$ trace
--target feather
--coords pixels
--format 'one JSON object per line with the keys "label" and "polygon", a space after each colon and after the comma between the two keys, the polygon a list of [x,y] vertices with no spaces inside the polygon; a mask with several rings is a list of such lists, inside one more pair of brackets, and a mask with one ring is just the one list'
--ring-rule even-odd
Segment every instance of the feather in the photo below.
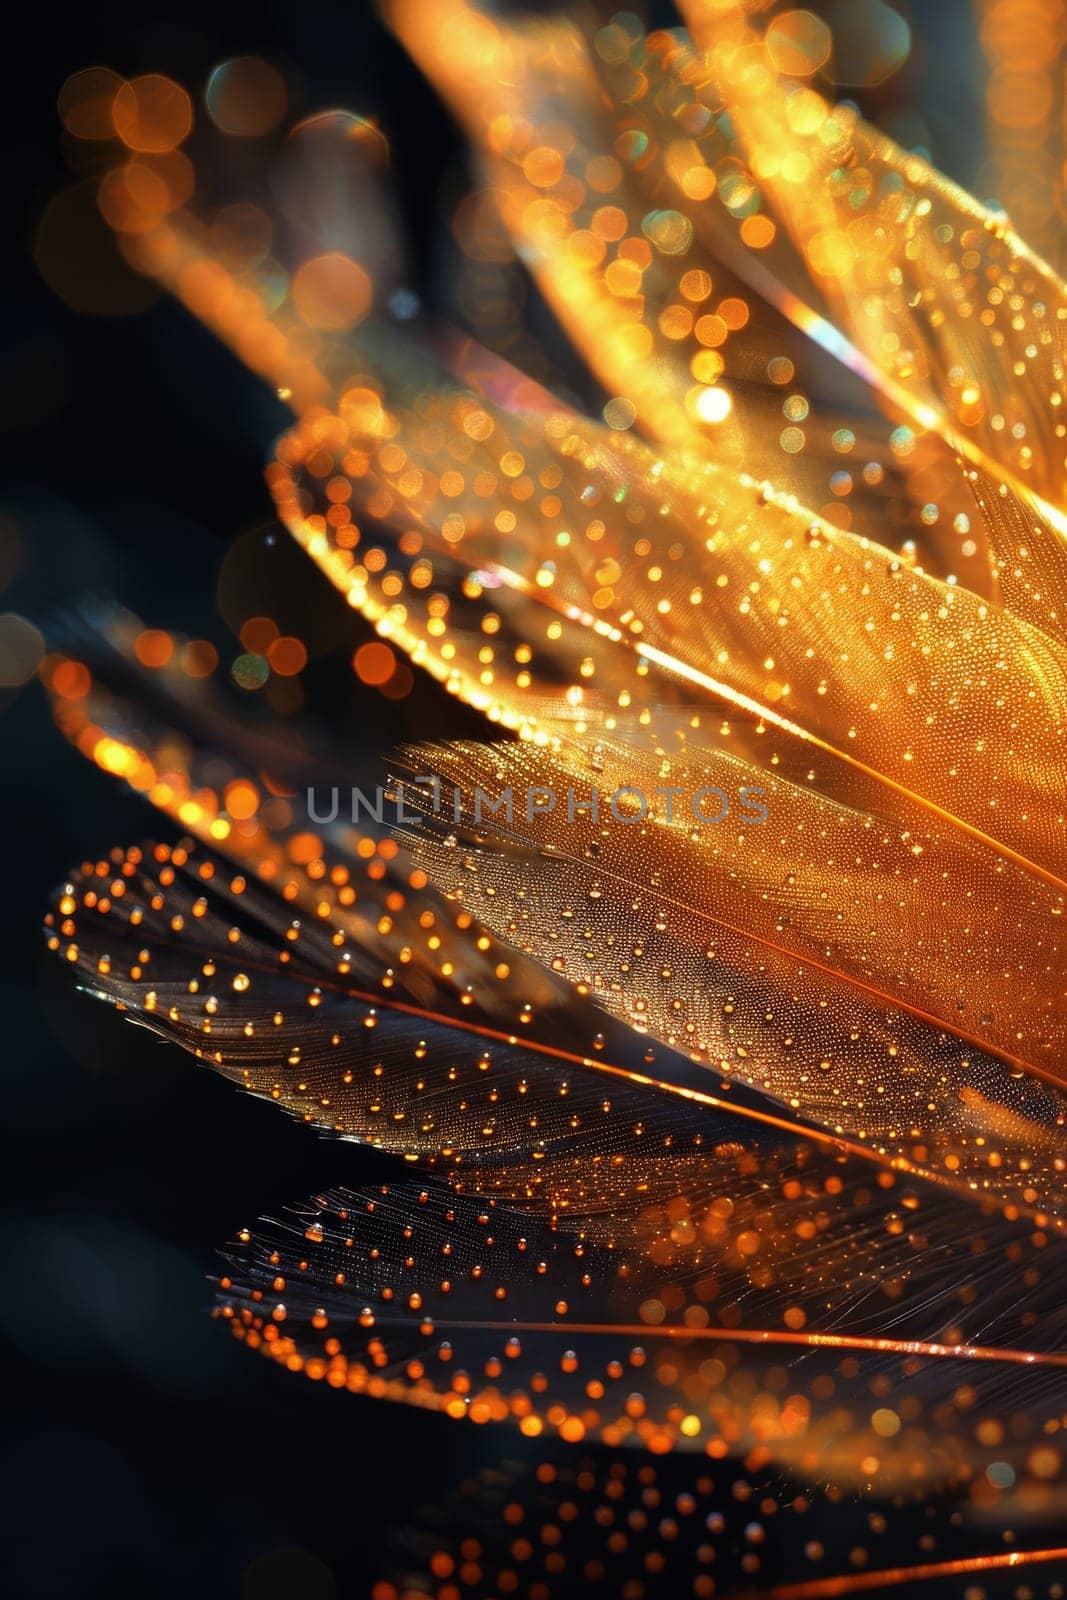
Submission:
{"label": "feather", "polygon": [[[930,901],[918,870],[911,931],[905,894],[898,890],[892,924],[881,885],[883,870],[898,884],[892,852],[910,861],[914,840],[894,842],[886,833],[841,849],[841,881],[834,891],[836,848],[827,842],[839,826],[847,840],[857,816],[817,796],[770,787],[765,800],[776,830],[727,821],[722,830],[653,814],[643,818],[634,799],[667,784],[688,808],[695,793],[734,795],[728,763],[692,774],[682,762],[643,765],[631,747],[600,745],[590,757],[572,749],[558,757],[521,747],[454,746],[419,753],[420,770],[431,765],[465,799],[466,834],[429,829],[416,854],[433,880],[503,937],[538,955],[632,1025],[767,1092],[818,1122],[942,1175],[955,1174],[1018,1203],[1028,1191],[1055,1213],[1062,1207],[1058,1129],[1067,1104],[1041,1069],[1025,1074],[1010,1048],[997,1060],[989,1050],[995,1017],[984,1011],[985,1045],[969,1029],[968,1020],[988,999],[993,976],[972,944],[965,957],[949,913],[945,959],[956,973],[938,993],[937,956],[925,930]],[[527,789],[534,782],[586,802],[527,812],[525,845],[504,839],[491,818],[471,827],[471,795]],[[1057,1027],[1063,1009],[1046,994],[1036,1002],[1047,1023]],[[593,784],[602,790],[604,815],[593,817],[587,803]],[[988,958],[1002,962],[1012,937],[998,948],[995,935]],[[1005,1028],[1005,1044],[1025,1032],[1017,1020]],[[816,858],[809,875],[804,861],[808,838]],[[931,865],[937,879],[937,841],[930,841]],[[976,982],[972,1003],[962,997],[972,977]],[[694,786],[718,779],[715,791]]]}
{"label": "feather", "polygon": [[[430,1187],[323,1195],[295,1217],[238,1242],[220,1286],[222,1310],[237,1336],[284,1366],[353,1392],[401,1400],[479,1422],[513,1420],[528,1438],[551,1432],[572,1443],[595,1437],[612,1446],[632,1440],[657,1453],[673,1448],[745,1454],[757,1447],[788,1469],[817,1458],[823,1478],[849,1484],[875,1474],[883,1493],[921,1481],[925,1492],[966,1481],[983,1456],[974,1439],[987,1415],[1000,1416],[1025,1394],[1030,1429],[1062,1405],[1062,1356],[1038,1379],[1040,1357],[1008,1350],[943,1347],[920,1342],[717,1325],[699,1294],[680,1294],[656,1262],[547,1228],[521,1213]],[[871,1394],[893,1395],[895,1429],[871,1420]],[[1030,1444],[1017,1451],[1007,1441],[1003,1449],[1022,1467]],[[806,1352],[782,1369],[790,1345]],[[1015,1370],[1031,1370],[1024,1385]]]}

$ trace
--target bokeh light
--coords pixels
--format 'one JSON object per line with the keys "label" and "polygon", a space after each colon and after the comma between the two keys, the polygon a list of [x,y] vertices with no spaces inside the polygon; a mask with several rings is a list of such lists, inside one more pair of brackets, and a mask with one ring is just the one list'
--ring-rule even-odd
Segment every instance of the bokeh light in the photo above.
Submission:
{"label": "bokeh light", "polygon": [[44,639],[38,627],[26,618],[16,613],[9,612],[0,615],[0,688],[18,687],[28,682],[36,672],[44,654]]}
{"label": "bokeh light", "polygon": [[55,294],[74,311],[98,315],[139,314],[158,297],[158,289],[124,261],[116,245],[115,235],[99,208],[99,184],[87,178],[59,192],[48,203],[38,223],[34,238],[34,261],[42,277]]}
{"label": "bokeh light", "polygon": [[147,74],[122,84],[115,94],[112,104],[112,115],[115,133],[130,150],[152,154],[161,154],[175,149],[190,133],[193,123],[192,101],[186,89],[162,74]]}
{"label": "bokeh light", "polygon": [[212,72],[205,90],[205,104],[212,120],[221,131],[232,136],[250,138],[263,136],[278,124],[285,115],[287,104],[286,85],[281,73],[270,63],[258,57],[246,55],[223,62]]}
{"label": "bokeh light", "polygon": [[397,668],[397,659],[392,649],[386,644],[376,641],[362,644],[356,651],[353,658],[353,667],[360,680],[369,686],[380,687],[389,682]]}
{"label": "bokeh light", "polygon": [[138,660],[146,667],[158,669],[169,664],[174,654],[174,641],[168,633],[159,629],[145,629],[139,634],[134,642],[134,650]]}
{"label": "bokeh light", "polygon": [[905,17],[883,0],[837,0],[825,14],[833,35],[833,80],[845,87],[876,87],[890,77],[907,59],[911,49],[911,32]]}
{"label": "bokeh light", "polygon": [[268,682],[270,666],[264,657],[251,653],[244,653],[235,660],[231,669],[233,680],[240,688],[250,691],[258,690]]}
{"label": "bokeh light", "polygon": [[77,139],[101,142],[111,141],[117,136],[112,112],[115,98],[124,81],[115,71],[105,66],[93,66],[73,73],[62,85],[58,98],[58,111],[64,126]]}
{"label": "bokeh light", "polygon": [[267,659],[271,669],[281,677],[294,677],[302,671],[307,663],[307,650],[303,643],[293,636],[283,635],[273,641],[267,649]]}
{"label": "bokeh light", "polygon": [[794,76],[811,76],[825,66],[831,55],[832,45],[831,30],[823,19],[806,10],[796,10],[783,13],[771,20],[767,32],[767,43],[773,62],[779,71]]}
{"label": "bokeh light", "polygon": [[309,327],[325,331],[341,331],[353,327],[366,316],[371,304],[371,284],[368,275],[360,265],[341,252],[328,252],[303,263],[294,276],[291,288],[292,299],[298,314]]}

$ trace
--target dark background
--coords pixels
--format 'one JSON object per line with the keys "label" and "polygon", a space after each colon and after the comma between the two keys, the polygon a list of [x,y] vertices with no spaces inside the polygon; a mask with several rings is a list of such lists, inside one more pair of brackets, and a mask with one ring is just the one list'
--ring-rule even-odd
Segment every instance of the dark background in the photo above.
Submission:
{"label": "dark background", "polygon": [[[240,1226],[333,1182],[358,1183],[393,1171],[383,1157],[313,1136],[80,995],[43,951],[37,927],[51,891],[74,862],[163,827],[143,805],[83,762],[52,729],[43,697],[34,685],[2,702],[0,766],[4,806],[2,1020],[4,1218],[0,1322],[10,1394],[0,1464],[6,1591],[24,1596],[143,1594],[318,1599],[363,1595],[383,1531],[442,1480],[471,1470],[488,1446],[475,1432],[289,1379],[238,1349],[205,1313],[213,1251]],[[301,111],[338,104],[379,114],[391,142],[421,290],[432,297],[442,187],[455,187],[463,156],[449,121],[362,1],[268,8],[193,2],[147,16],[141,6],[113,4],[97,15],[28,7],[22,18],[31,31],[6,56],[5,99],[16,115],[3,155],[5,216],[12,245],[1,304],[9,318],[0,395],[0,434],[8,456],[0,514],[0,606],[45,620],[84,591],[108,588],[153,624],[220,635],[214,600],[219,563],[235,535],[270,522],[261,466],[284,417],[279,405],[175,305],[162,298],[141,316],[82,316],[60,303],[34,269],[31,248],[41,211],[68,179],[54,102],[68,73],[101,62],[127,75],[159,69],[197,90],[216,63],[236,53],[266,53],[302,82]],[[919,40],[905,86],[926,113],[936,160],[966,181],[983,112],[967,0],[915,0],[909,11]],[[445,734],[456,711],[423,686],[398,707],[367,690],[359,715],[363,739],[381,749],[400,734]],[[362,628],[283,537],[262,555],[288,573],[308,604],[338,608],[337,658],[346,662]]]}

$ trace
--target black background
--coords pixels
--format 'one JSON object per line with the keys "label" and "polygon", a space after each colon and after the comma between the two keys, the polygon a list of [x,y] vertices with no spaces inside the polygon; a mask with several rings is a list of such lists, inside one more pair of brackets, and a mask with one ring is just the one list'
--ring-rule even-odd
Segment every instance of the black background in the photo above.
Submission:
{"label": "black background", "polygon": [[[244,1354],[205,1314],[213,1250],[246,1222],[329,1184],[388,1176],[392,1164],[365,1151],[314,1137],[73,991],[67,974],[44,955],[37,925],[53,888],[76,861],[163,828],[144,806],[82,761],[52,729],[41,693],[33,686],[6,703],[2,725],[4,962],[0,970],[5,1189],[0,1322],[10,1394],[0,1462],[8,1592],[24,1595],[299,1596],[362,1595],[383,1532],[440,1479],[461,1476],[491,1448],[474,1432],[295,1381]],[[364,3],[235,8],[198,1],[151,16],[132,4],[64,16],[43,5],[23,13],[28,35],[6,55],[5,98],[15,113],[4,156],[3,203],[12,243],[2,303],[8,317],[0,422],[8,456],[2,509],[21,549],[20,569],[0,605],[44,618],[86,589],[109,588],[154,624],[219,634],[212,598],[221,555],[236,534],[271,518],[261,469],[282,408],[175,305],[162,298],[141,317],[83,317],[60,303],[33,269],[32,240],[42,209],[67,179],[54,101],[67,74],[100,61],[127,75],[160,69],[196,90],[219,61],[245,51],[270,54],[303,81],[302,110],[337,104],[379,113],[391,140],[421,288],[432,292],[441,187],[455,184],[463,155],[448,119]],[[919,40],[906,87],[929,117],[936,160],[966,181],[981,113],[967,0],[931,0],[910,10]],[[396,708],[369,693],[359,722],[368,745],[460,725],[427,687]],[[283,538],[273,555],[324,609],[340,603]],[[338,655],[349,654],[363,626],[343,609]]]}

